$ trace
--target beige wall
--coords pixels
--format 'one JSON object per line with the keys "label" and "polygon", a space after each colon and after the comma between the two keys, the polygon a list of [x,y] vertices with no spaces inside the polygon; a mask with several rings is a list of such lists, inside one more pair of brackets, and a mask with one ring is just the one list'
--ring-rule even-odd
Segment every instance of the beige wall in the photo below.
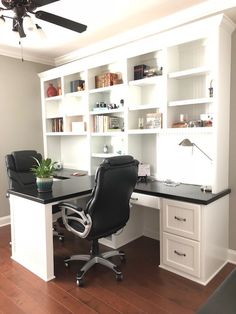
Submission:
{"label": "beige wall", "polygon": [[34,149],[43,152],[43,139],[41,121],[40,88],[40,80],[36,74],[49,68],[49,66],[26,61],[23,62],[19,59],[0,56],[0,135],[1,133],[0,145],[0,217],[9,215],[9,206],[8,201],[5,196],[8,184],[5,166],[5,155],[13,150],[30,149]]}
{"label": "beige wall", "polygon": [[231,250],[236,250],[236,31],[234,31],[232,38],[232,52],[231,75],[231,99],[230,122],[230,151],[229,170],[230,168],[229,175],[229,185],[231,189],[230,200],[230,214],[229,231],[230,229],[229,236],[229,246]]}

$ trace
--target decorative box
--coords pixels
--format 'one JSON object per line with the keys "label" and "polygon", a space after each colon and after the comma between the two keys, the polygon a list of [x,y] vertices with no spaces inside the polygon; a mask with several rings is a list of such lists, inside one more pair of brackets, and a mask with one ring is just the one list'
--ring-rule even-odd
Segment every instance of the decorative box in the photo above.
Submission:
{"label": "decorative box", "polygon": [[149,70],[150,68],[151,67],[143,64],[141,65],[134,66],[134,80],[144,79],[143,78],[145,77],[145,71]]}
{"label": "decorative box", "polygon": [[146,127],[147,129],[158,128],[162,128],[162,113],[148,113],[150,114],[146,114]]}
{"label": "decorative box", "polygon": [[85,81],[83,80],[73,80],[75,81],[71,81],[70,84],[70,91],[73,92],[81,91],[85,89]]}
{"label": "decorative box", "polygon": [[114,85],[114,82],[116,82],[118,78],[118,74],[116,73],[106,73],[101,75],[95,76],[95,88],[99,88],[106,87]]}

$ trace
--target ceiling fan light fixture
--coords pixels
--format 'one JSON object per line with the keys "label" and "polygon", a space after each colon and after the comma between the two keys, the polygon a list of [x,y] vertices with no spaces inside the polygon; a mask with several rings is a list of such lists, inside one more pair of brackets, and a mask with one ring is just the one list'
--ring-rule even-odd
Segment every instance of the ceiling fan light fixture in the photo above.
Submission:
{"label": "ceiling fan light fixture", "polygon": [[[5,18],[13,19],[13,25],[12,29],[14,33],[18,31],[20,38],[25,38],[27,33],[30,34],[30,32],[35,33],[41,33],[40,37],[44,37],[45,39],[45,34],[42,34],[42,30],[41,27],[36,27],[36,23],[31,19],[31,14],[34,14],[35,18],[57,25],[76,32],[81,33],[87,29],[86,25],[76,22],[60,16],[40,10],[35,12],[36,9],[40,7],[61,0],[0,0],[3,6],[4,7],[0,7],[0,25],[5,23]],[[7,10],[12,10],[10,16],[3,15],[1,12],[9,11]],[[12,11],[15,14],[12,18]]]}
{"label": "ceiling fan light fixture", "polygon": [[42,28],[37,24],[35,24],[36,28],[35,32],[37,36],[40,40],[44,40],[46,39],[46,35]]}
{"label": "ceiling fan light fixture", "polygon": [[31,18],[29,15],[25,15],[24,18],[24,22],[23,20],[24,26],[24,28],[29,31],[33,31],[37,28],[36,27]]}

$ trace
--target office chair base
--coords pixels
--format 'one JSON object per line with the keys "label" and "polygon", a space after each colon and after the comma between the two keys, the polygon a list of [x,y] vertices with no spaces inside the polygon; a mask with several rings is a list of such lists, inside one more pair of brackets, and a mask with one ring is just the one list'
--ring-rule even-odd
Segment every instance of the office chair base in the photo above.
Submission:
{"label": "office chair base", "polygon": [[85,265],[81,268],[76,277],[76,282],[78,287],[79,285],[80,287],[84,285],[84,281],[83,278],[85,274],[92,266],[96,264],[100,264],[105,266],[111,269],[115,272],[116,276],[116,279],[120,281],[121,280],[123,279],[123,275],[121,271],[118,269],[117,265],[108,260],[108,258],[115,256],[120,256],[121,260],[125,262],[125,254],[123,251],[113,250],[115,251],[111,251],[99,254],[93,255],[74,255],[69,258],[64,260],[66,268],[67,267],[69,266],[68,262],[78,260],[86,261]]}
{"label": "office chair base", "polygon": [[64,241],[64,235],[63,234],[58,232],[59,231],[53,230],[53,236],[57,236],[59,240],[60,241]]}
{"label": "office chair base", "polygon": [[54,223],[53,228],[53,236],[54,236],[58,237],[59,241],[62,241],[60,242],[64,241],[64,237],[63,233],[58,232],[57,229],[56,225]]}

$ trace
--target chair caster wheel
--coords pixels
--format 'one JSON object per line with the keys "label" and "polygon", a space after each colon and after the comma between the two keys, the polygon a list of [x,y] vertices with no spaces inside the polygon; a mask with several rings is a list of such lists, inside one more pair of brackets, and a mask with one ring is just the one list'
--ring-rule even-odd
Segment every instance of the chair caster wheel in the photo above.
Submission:
{"label": "chair caster wheel", "polygon": [[126,260],[126,257],[123,255],[120,256],[121,262],[124,262],[125,264]]}
{"label": "chair caster wheel", "polygon": [[116,280],[118,281],[122,281],[123,279],[123,275],[121,272],[120,274],[116,274]]}
{"label": "chair caster wheel", "polygon": [[62,242],[64,241],[64,236],[62,235],[59,236],[59,241]]}
{"label": "chair caster wheel", "polygon": [[84,282],[83,279],[77,279],[76,281],[76,285],[79,287],[83,287],[84,286]]}

